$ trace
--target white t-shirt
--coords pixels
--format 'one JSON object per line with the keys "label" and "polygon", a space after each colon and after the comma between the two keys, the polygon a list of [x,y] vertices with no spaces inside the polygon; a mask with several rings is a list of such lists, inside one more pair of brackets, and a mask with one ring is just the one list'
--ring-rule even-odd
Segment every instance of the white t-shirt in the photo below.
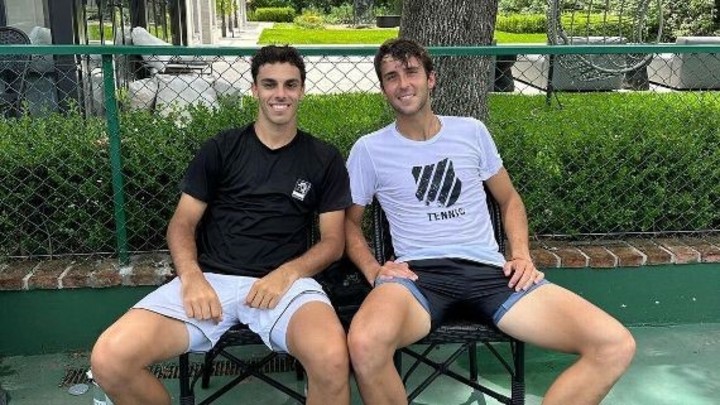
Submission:
{"label": "white t-shirt", "polygon": [[376,195],[387,216],[396,256],[401,261],[435,258],[461,258],[494,265],[502,266],[506,260],[498,251],[487,207],[483,182],[502,169],[502,161],[495,145],[485,126],[474,118],[440,116],[441,131],[428,141],[416,141],[405,138],[397,130],[394,123],[359,139],[352,148],[347,162],[353,203],[366,207]]}

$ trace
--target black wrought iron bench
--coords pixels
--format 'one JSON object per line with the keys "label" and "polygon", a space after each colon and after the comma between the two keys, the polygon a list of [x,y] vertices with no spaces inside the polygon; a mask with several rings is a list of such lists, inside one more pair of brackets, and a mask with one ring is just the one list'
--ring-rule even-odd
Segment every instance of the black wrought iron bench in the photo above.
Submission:
{"label": "black wrought iron bench", "polygon": [[[406,386],[410,377],[422,363],[434,370],[422,380],[411,392],[408,386],[408,401],[410,402],[423,392],[434,380],[443,375],[452,378],[505,404],[519,405],[524,404],[524,344],[505,334],[493,326],[458,318],[446,323],[412,346],[399,350],[395,356],[395,365],[402,371],[402,357],[410,357],[414,362],[401,375]],[[219,356],[226,358],[238,366],[242,373],[202,401],[200,405],[209,404],[248,377],[255,376],[303,404],[306,398],[304,393],[275,379],[262,371],[263,366],[280,356],[289,356],[272,352],[253,364],[232,354],[226,350],[230,346],[263,344],[259,337],[243,325],[238,325],[228,331],[211,351],[205,354],[204,364],[195,376],[190,376],[189,354],[180,355],[180,392],[182,405],[194,405],[194,387],[200,378],[204,389],[208,387],[213,361]],[[363,276],[346,258],[321,273],[319,280],[326,288],[343,324],[347,327],[369,288]],[[477,343],[483,344],[510,375],[510,395],[500,392],[478,382]],[[369,209],[372,220],[372,244],[377,261],[383,262],[393,255],[386,217],[376,200]],[[505,248],[504,232],[498,205],[488,194],[488,206],[498,244],[502,253]],[[437,346],[444,344],[460,344],[444,361],[433,361],[429,356]],[[469,358],[469,374],[467,378],[449,368],[465,352]],[[498,343],[510,344],[510,355],[504,355],[493,346]],[[297,361],[295,369],[298,381],[303,378],[303,369]],[[311,244],[316,238],[312,232],[308,239]]]}

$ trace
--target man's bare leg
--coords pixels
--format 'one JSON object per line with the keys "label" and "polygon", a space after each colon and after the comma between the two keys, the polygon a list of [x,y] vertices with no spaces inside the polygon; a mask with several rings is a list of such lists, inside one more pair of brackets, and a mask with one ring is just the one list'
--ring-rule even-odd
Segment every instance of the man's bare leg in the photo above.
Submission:
{"label": "man's bare leg", "polygon": [[629,331],[615,319],[600,309],[579,296],[557,285],[547,284],[536,289],[518,301],[500,321],[498,327],[505,332],[518,339],[541,347],[563,352],[579,354],[578,360],[560,375],[545,394],[543,404],[571,404],[576,405],[599,404],[630,364],[635,351],[635,342]]}
{"label": "man's bare leg", "polygon": [[170,397],[163,384],[147,370],[147,366],[179,355],[185,352],[188,346],[188,333],[184,323],[147,310],[139,309],[131,309],[103,333],[94,346],[91,357],[91,366],[94,378],[116,405],[170,405]]}
{"label": "man's bare leg", "polygon": [[396,283],[385,283],[373,289],[364,301],[351,324],[348,340],[351,361],[363,402],[367,404],[407,404],[407,396],[405,388],[393,362],[393,356],[396,349],[414,343],[429,333],[430,327],[430,316],[406,287]]}
{"label": "man's bare leg", "polygon": [[300,361],[308,374],[308,388],[307,405],[322,404],[349,404],[350,400],[349,375],[349,358],[345,332],[332,307],[322,302],[308,302],[300,307],[293,315],[288,325],[287,342],[290,353]]}

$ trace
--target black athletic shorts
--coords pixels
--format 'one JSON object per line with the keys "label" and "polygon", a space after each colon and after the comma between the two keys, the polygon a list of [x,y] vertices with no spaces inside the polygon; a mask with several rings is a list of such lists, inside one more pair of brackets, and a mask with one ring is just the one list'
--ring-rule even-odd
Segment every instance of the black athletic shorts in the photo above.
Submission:
{"label": "black athletic shorts", "polygon": [[[431,316],[431,330],[437,329],[446,319],[461,315],[465,318],[476,319],[481,322],[497,324],[505,313],[521,298],[538,287],[548,282],[544,280],[525,290],[516,291],[508,287],[509,277],[505,276],[501,267],[488,265],[464,259],[443,258],[408,261],[411,270],[419,276],[414,283],[418,291],[413,290],[406,285],[420,302],[424,304],[422,299],[416,295],[419,291],[425,299]],[[392,278],[382,282],[393,282]]]}

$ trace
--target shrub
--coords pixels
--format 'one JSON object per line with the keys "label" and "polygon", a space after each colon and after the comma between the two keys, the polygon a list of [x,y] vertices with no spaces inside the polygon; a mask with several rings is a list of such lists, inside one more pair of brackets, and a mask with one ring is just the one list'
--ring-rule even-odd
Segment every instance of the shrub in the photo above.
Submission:
{"label": "shrub", "polygon": [[254,19],[257,21],[282,22],[292,22],[295,17],[295,10],[290,7],[284,7],[280,8],[259,8],[254,11]]}
{"label": "shrub", "polygon": [[[617,16],[599,14],[599,13],[589,15],[580,13],[564,13],[561,17],[561,23],[565,31],[569,35],[580,36],[600,36],[617,35],[621,33],[626,36],[630,36],[633,28],[632,21],[625,19],[621,19]],[[495,28],[499,31],[514,33],[543,33],[547,32],[547,17],[542,14],[514,14],[510,15],[498,15]]]}
{"label": "shrub", "polygon": [[546,32],[547,18],[544,14],[514,14],[510,15],[498,15],[496,23],[495,29],[499,31],[514,33],[542,33]]}
{"label": "shrub", "polygon": [[353,8],[351,4],[343,4],[336,7],[332,7],[326,16],[326,22],[330,24],[352,24],[354,21],[354,12]]}
{"label": "shrub", "polygon": [[524,14],[545,14],[547,7],[547,0],[500,0],[498,6],[498,14],[509,14],[513,13]]}
{"label": "shrub", "polygon": [[305,10],[302,15],[295,17],[294,22],[297,26],[306,29],[322,29],[324,26],[324,20],[323,16],[315,11],[311,10]]}
{"label": "shrub", "polygon": [[[716,26],[714,21],[718,12],[715,6],[714,0],[665,0],[662,6],[664,18],[663,35],[663,41],[672,42],[679,36],[696,36],[713,35],[717,33],[720,27]],[[650,32],[657,32],[657,19],[656,15],[650,18],[653,25]]]}
{"label": "shrub", "polygon": [[[541,107],[541,100],[530,97],[494,98],[490,106],[490,126],[506,165],[521,193],[528,209],[532,232],[540,234],[570,234],[604,232],[645,232],[718,229],[720,222],[717,204],[720,199],[720,139],[716,130],[720,125],[720,104],[714,94],[589,94],[563,98],[563,110]],[[511,118],[530,115],[531,119]]]}
{"label": "shrub", "polygon": [[318,10],[323,13],[327,13],[334,7],[345,5],[351,5],[353,2],[346,0],[290,0],[293,6],[297,12],[301,12],[310,9]]}
{"label": "shrub", "polygon": [[633,28],[633,22],[626,18],[622,19],[616,15],[604,15],[599,13],[587,15],[581,12],[573,15],[565,12],[561,17],[561,22],[566,32],[575,36],[613,36],[622,35],[630,38]]}
{"label": "shrub", "polygon": [[293,7],[292,0],[253,0],[248,3],[248,8],[252,11],[262,8],[280,8]]}
{"label": "shrub", "polygon": [[[491,95],[489,126],[507,168],[526,203],[532,234],[579,234],[628,231],[643,232],[720,229],[720,214],[716,208],[720,197],[720,102],[713,93],[685,93],[655,94],[580,94],[563,96],[563,109],[545,106],[544,96]],[[78,110],[65,114],[0,121],[0,255],[27,255],[106,252],[115,251],[115,231],[110,154],[105,122],[97,118],[84,119]],[[258,106],[254,100],[222,99],[216,108],[192,107],[163,116],[143,111],[124,111],[120,117],[122,156],[127,232],[131,250],[156,250],[165,248],[165,228],[179,197],[178,184],[192,156],[203,141],[225,128],[241,126],[253,120]],[[345,157],[356,139],[391,122],[394,116],[380,94],[357,93],[330,95],[306,95],[298,113],[300,127],[337,146]]]}

